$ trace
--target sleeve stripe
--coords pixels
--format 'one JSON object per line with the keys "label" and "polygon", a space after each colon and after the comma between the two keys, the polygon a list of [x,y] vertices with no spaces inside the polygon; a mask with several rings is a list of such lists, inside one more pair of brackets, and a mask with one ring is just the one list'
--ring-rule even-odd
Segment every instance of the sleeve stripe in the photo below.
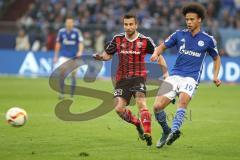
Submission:
{"label": "sleeve stripe", "polygon": [[147,37],[146,37],[154,47],[155,49],[156,46],[153,40],[151,39],[153,38]]}
{"label": "sleeve stripe", "polygon": [[112,42],[113,44],[114,39],[118,36],[125,36],[125,34],[123,33],[119,33],[121,34],[116,34],[112,39],[108,45],[105,50],[109,48],[107,47],[109,47]]}
{"label": "sleeve stripe", "polygon": [[214,46],[214,48],[213,48],[218,55],[219,55],[219,53],[217,47],[217,43],[214,37],[210,35],[205,32],[202,33],[204,34],[210,38],[211,39]]}
{"label": "sleeve stripe", "polygon": [[74,29],[78,34],[78,40],[79,42],[83,42],[84,40],[83,35],[82,37],[82,33],[78,28],[74,28]]}

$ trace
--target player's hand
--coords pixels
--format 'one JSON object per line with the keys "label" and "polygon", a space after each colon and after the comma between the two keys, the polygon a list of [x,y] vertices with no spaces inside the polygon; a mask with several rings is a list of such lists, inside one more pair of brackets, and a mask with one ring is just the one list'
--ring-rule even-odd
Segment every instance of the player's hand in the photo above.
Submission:
{"label": "player's hand", "polygon": [[95,60],[99,60],[102,61],[103,60],[103,56],[99,54],[93,54],[93,56],[92,56]]}
{"label": "player's hand", "polygon": [[214,78],[213,81],[218,88],[221,84],[221,80],[217,79],[219,78]]}
{"label": "player's hand", "polygon": [[154,52],[151,57],[150,60],[152,62],[157,61],[159,56],[158,55],[158,54]]}

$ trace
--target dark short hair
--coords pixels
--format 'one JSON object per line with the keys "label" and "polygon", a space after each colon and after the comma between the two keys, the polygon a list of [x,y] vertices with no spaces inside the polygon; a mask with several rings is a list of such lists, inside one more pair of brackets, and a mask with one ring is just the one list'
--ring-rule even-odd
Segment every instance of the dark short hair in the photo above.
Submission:
{"label": "dark short hair", "polygon": [[74,17],[71,15],[69,15],[65,17],[65,20],[70,19],[74,20]]}
{"label": "dark short hair", "polygon": [[193,2],[191,3],[187,3],[187,4],[183,6],[182,11],[182,13],[185,17],[187,13],[196,13],[198,16],[199,17],[203,20],[205,17],[205,11],[206,13],[204,6],[199,3]]}
{"label": "dark short hair", "polygon": [[129,19],[133,18],[137,24],[137,16],[133,13],[128,13],[123,16],[123,21],[125,19]]}

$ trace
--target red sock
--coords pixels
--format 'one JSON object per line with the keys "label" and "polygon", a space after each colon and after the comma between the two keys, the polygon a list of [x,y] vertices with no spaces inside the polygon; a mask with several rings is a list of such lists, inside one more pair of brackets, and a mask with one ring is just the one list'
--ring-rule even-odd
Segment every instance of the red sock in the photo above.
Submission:
{"label": "red sock", "polygon": [[127,109],[126,108],[125,112],[121,113],[118,113],[121,118],[127,122],[130,123],[134,124],[136,126],[140,124],[141,122],[140,121],[136,116],[132,115],[131,111]]}
{"label": "red sock", "polygon": [[140,115],[142,124],[144,130],[144,134],[145,133],[151,134],[151,115],[149,111],[147,110],[149,109],[141,109],[140,111]]}

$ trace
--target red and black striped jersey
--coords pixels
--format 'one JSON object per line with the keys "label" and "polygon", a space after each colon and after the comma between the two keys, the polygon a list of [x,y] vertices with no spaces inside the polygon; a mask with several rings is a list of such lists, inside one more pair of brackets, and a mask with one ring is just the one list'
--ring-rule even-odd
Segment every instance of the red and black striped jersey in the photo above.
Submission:
{"label": "red and black striped jersey", "polygon": [[104,51],[108,54],[112,54],[117,53],[119,60],[116,76],[116,80],[118,81],[125,78],[132,77],[142,77],[146,78],[147,76],[147,71],[145,66],[145,62],[144,57],[145,59],[146,54],[150,54],[154,53],[155,45],[153,41],[150,37],[147,37],[140,33],[138,33],[138,35],[135,39],[131,40],[130,40],[126,37],[125,33],[121,33],[114,36],[110,43],[111,46],[111,50],[108,50],[108,46]]}

